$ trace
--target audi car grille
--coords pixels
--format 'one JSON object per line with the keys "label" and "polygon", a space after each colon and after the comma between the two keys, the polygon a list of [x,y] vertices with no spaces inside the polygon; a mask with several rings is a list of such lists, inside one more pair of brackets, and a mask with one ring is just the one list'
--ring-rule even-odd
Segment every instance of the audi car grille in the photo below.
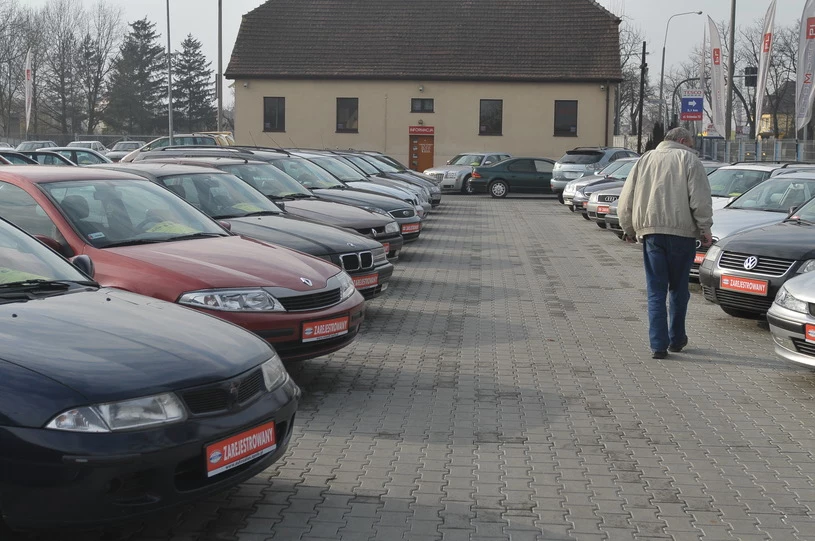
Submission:
{"label": "audi car grille", "polygon": [[225,411],[239,407],[255,397],[263,391],[264,383],[262,371],[258,369],[245,377],[200,388],[181,392],[181,396],[191,413],[197,415]]}
{"label": "audi car grille", "polygon": [[618,200],[619,196],[610,195],[612,196],[606,195],[608,196],[604,196],[600,199],[604,202],[614,202]]}
{"label": "audi car grille", "polygon": [[795,262],[795,260],[791,260],[767,257],[761,256],[757,256],[758,262],[753,269],[746,269],[744,265],[746,260],[751,257],[751,254],[738,253],[724,251],[720,258],[719,265],[722,268],[735,270],[772,276],[784,276]]}
{"label": "audi car grille", "polygon": [[278,296],[278,299],[287,311],[297,311],[316,310],[326,308],[334,305],[340,302],[341,296],[340,288],[336,288],[330,290],[307,294],[284,297]]}

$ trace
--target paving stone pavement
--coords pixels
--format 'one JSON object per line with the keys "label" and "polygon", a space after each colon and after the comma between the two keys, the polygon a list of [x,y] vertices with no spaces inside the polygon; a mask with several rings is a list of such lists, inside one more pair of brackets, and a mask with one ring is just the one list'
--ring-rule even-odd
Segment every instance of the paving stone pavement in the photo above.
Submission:
{"label": "paving stone pavement", "polygon": [[[729,317],[694,290],[689,313],[690,346],[664,360],[651,360],[647,344],[644,283],[639,247],[623,243],[550,199],[448,196],[431,217],[420,241],[407,246],[385,297],[370,302],[364,331],[351,346],[330,356],[288,367],[304,394],[289,452],[277,465],[232,491],[132,527],[104,532],[100,539],[156,540],[442,540],[708,540],[815,539],[814,372],[782,362],[773,355],[766,325]],[[18,539],[90,539],[60,533],[22,536]]]}

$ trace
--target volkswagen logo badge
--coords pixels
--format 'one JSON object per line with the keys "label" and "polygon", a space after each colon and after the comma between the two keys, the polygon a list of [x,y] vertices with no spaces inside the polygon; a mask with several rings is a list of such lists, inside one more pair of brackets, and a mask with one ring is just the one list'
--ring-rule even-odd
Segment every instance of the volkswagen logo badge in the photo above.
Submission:
{"label": "volkswagen logo badge", "polygon": [[347,246],[351,247],[355,247],[355,244],[350,242],[346,242]]}
{"label": "volkswagen logo badge", "polygon": [[231,382],[229,386],[228,391],[230,407],[234,408],[238,405],[239,397],[239,383],[235,382]]}
{"label": "volkswagen logo badge", "polygon": [[309,279],[302,277],[300,277],[300,280],[306,285],[310,287],[313,286],[313,282]]}
{"label": "volkswagen logo badge", "polygon": [[757,257],[755,256],[749,256],[744,262],[743,266],[745,270],[752,270],[758,265],[759,261]]}

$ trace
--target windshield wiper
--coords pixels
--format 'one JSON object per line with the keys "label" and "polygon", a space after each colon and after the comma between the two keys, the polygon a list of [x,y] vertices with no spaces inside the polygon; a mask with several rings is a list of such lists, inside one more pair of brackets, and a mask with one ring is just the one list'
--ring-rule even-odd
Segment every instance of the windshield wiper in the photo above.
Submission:
{"label": "windshield wiper", "polygon": [[158,243],[165,242],[166,239],[135,239],[124,241],[111,243],[101,247],[102,248],[118,247],[138,245],[154,243]]}
{"label": "windshield wiper", "polygon": [[[263,211],[259,211],[251,212],[241,215],[230,216],[232,217],[237,218],[247,217],[260,216],[278,215],[282,212],[267,210]],[[226,218],[231,218],[229,217],[223,217]],[[215,219],[220,219],[219,217]]]}
{"label": "windshield wiper", "polygon": [[171,237],[163,240],[168,241],[173,241],[190,240],[195,239],[202,238],[223,237],[228,235],[217,233],[198,232],[196,233],[188,234]]}
{"label": "windshield wiper", "polygon": [[309,194],[299,192],[297,193],[293,193],[283,194],[276,197],[279,199],[286,198],[295,199],[306,198],[310,198],[314,197],[312,194],[308,193]]}
{"label": "windshield wiper", "polygon": [[35,279],[22,280],[0,284],[0,295],[10,290],[29,292],[50,291],[63,291],[69,289],[75,285],[84,286],[86,287],[91,286],[95,287],[99,285],[95,281],[81,280],[57,280]]}
{"label": "windshield wiper", "polygon": [[336,189],[343,190],[347,189],[347,187],[343,185],[332,185],[323,189]]}

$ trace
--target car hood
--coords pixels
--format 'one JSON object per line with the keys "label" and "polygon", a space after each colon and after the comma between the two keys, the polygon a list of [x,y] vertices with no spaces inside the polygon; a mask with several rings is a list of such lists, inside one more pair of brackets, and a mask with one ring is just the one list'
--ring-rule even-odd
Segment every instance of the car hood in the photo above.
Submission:
{"label": "car hood", "polygon": [[730,203],[733,198],[731,197],[724,197],[712,196],[712,207],[714,211],[716,210],[723,209],[726,205]]}
{"label": "car hood", "polygon": [[382,209],[389,212],[393,210],[406,208],[409,204],[398,198],[377,194],[371,192],[355,189],[313,189],[313,193],[319,197],[324,197],[327,199],[364,207],[368,206]]}
{"label": "car hood", "polygon": [[774,257],[784,259],[801,260],[815,258],[815,226],[805,225],[798,225],[792,222],[768,225],[732,235],[719,245],[724,250],[766,257]]}
{"label": "car hood", "polygon": [[568,185],[575,188],[575,189],[579,189],[593,182],[606,179],[606,177],[602,175],[586,175],[574,180],[570,181]]}
{"label": "car hood", "polygon": [[612,179],[608,179],[598,180],[591,183],[584,187],[584,193],[587,195],[600,191],[604,192],[609,189],[614,188],[619,188],[621,191],[623,184],[624,186],[624,181]]}
{"label": "car hood", "polygon": [[0,305],[0,317],[4,322],[0,331],[0,348],[4,360],[57,381],[79,393],[91,404],[150,395],[227,379],[253,368],[271,357],[272,351],[265,342],[246,331],[216,318],[151,298],[113,289],[103,289],[92,292],[79,292],[32,301]]}
{"label": "car hood", "polygon": [[712,236],[718,239],[722,239],[737,232],[779,222],[786,218],[786,213],[743,209],[738,209],[722,208],[713,212],[713,225],[711,229]]}
{"label": "car hood", "polygon": [[383,227],[393,219],[349,204],[315,199],[306,199],[275,201],[279,206],[281,204],[290,213],[306,219],[327,224],[355,229]]}
{"label": "car hood", "polygon": [[[372,181],[351,181],[345,183],[353,189],[368,192],[374,194],[383,195],[397,198],[401,200],[408,199],[413,199],[417,196],[406,189],[408,188],[399,188],[383,184],[376,183]],[[392,182],[385,179],[377,179],[381,182]]]}
{"label": "car hood", "polygon": [[809,272],[795,277],[785,282],[784,287],[795,297],[809,303],[815,303],[815,272]]}
{"label": "car hood", "polygon": [[228,219],[233,233],[267,242],[277,244],[312,255],[319,256],[373,249],[381,245],[370,239],[332,226],[320,224],[284,215],[277,216],[260,216]]}
{"label": "car hood", "polygon": [[[161,280],[168,272],[177,280],[188,286],[186,291],[210,288],[261,287],[282,287],[298,291],[308,291],[325,287],[328,279],[339,271],[337,267],[322,260],[281,247],[267,244],[238,236],[220,237],[103,249],[107,255],[114,254],[129,261],[116,261],[120,267],[139,269],[145,280]],[[301,280],[301,276],[313,281],[313,287],[308,287]],[[100,273],[104,270],[100,265],[96,270]]]}

